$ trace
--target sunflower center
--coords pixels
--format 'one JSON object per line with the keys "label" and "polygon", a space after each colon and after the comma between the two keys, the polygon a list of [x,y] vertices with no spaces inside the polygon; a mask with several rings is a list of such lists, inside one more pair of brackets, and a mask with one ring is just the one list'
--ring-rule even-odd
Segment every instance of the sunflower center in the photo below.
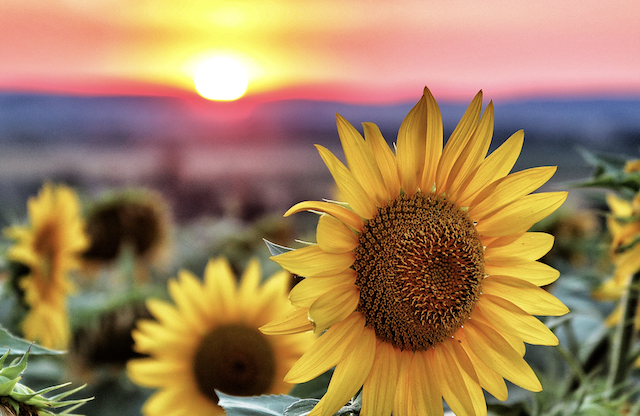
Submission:
{"label": "sunflower center", "polygon": [[401,195],[384,207],[378,208],[378,214],[366,223],[359,237],[359,244],[355,251],[354,268],[357,274],[356,284],[360,289],[360,301],[357,309],[364,314],[367,325],[373,328],[378,338],[403,350],[425,350],[453,335],[470,316],[480,295],[484,276],[484,260],[482,243],[473,223],[465,212],[444,198],[418,192],[412,196]]}
{"label": "sunflower center", "polygon": [[56,246],[58,238],[58,231],[56,225],[52,223],[46,223],[38,232],[35,238],[34,249],[40,257],[40,270],[41,278],[48,282],[53,277],[52,272],[57,269],[57,265]]}
{"label": "sunflower center", "polygon": [[215,390],[221,391],[227,394],[239,396],[249,396],[258,395],[268,392],[275,378],[276,364],[273,348],[267,340],[257,329],[242,325],[232,324],[218,327],[207,334],[202,340],[196,352],[193,364],[193,369],[197,385],[201,392],[212,400],[217,403],[218,399]]}

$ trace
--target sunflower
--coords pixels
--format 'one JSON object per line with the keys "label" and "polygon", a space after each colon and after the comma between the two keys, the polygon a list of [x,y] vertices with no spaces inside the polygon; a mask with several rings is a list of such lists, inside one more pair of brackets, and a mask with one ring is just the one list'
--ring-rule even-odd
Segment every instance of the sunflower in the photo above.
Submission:
{"label": "sunflower", "polygon": [[274,256],[273,260],[292,273],[308,277],[291,290],[290,301],[297,309],[291,315],[262,327],[264,334],[282,334],[326,330],[284,377],[293,384],[309,380],[336,366],[326,394],[310,414],[332,415],[362,388],[362,415],[443,415],[442,397],[457,415],[487,414],[483,388],[500,400],[508,398],[504,378],[530,391],[541,391],[541,383],[523,358],[527,344],[556,345],[559,341],[547,327],[532,315],[563,315],[569,311],[564,304],[540,287],[556,280],[560,273],[537,260],[551,249],[553,236],[526,230],[558,208],[566,198],[566,192],[531,193],[553,176],[556,167],[540,167],[509,174],[523,146],[523,131],[519,131],[486,158],[493,131],[494,113],[490,102],[481,118],[482,93],[477,94],[444,148],[442,119],[437,103],[426,87],[422,97],[400,126],[395,154],[389,147],[375,124],[364,123],[364,137],[342,117],[337,116],[338,130],[348,167],[323,146],[316,146],[347,203],[306,201],[293,206],[284,216],[306,210],[320,213],[315,244]]}
{"label": "sunflower", "polygon": [[169,292],[177,306],[158,300],[147,300],[147,308],[157,320],[140,320],[133,334],[136,351],[150,357],[131,360],[127,366],[129,377],[139,385],[161,389],[143,405],[143,415],[181,414],[200,415],[225,414],[217,404],[218,400],[215,390],[233,395],[248,396],[270,393],[286,393],[291,386],[282,379],[292,365],[312,343],[315,337],[312,333],[284,336],[266,337],[257,328],[292,309],[286,299],[291,277],[285,270],[275,274],[265,283],[260,286],[261,274],[259,264],[255,259],[251,260],[238,286],[227,260],[220,258],[207,263],[203,284],[188,271],[179,272],[178,279],[169,282]]}
{"label": "sunflower", "polygon": [[[600,285],[593,293],[593,297],[598,300],[620,300],[627,289],[634,274],[640,272],[640,191],[631,202],[611,194],[607,196],[607,203],[611,212],[607,219],[607,225],[612,238],[610,255],[614,268],[613,276]],[[616,308],[607,318],[605,322],[608,326],[616,326],[622,318],[622,307],[620,303]],[[636,316],[634,325],[636,330],[640,330],[640,307],[636,312]],[[635,362],[635,367],[640,367],[640,357]],[[625,169],[626,173],[632,171]]]}
{"label": "sunflower", "polygon": [[[607,195],[606,200],[611,213],[607,218],[607,226],[612,238],[610,254],[615,270],[613,276],[594,291],[594,298],[601,300],[615,300],[620,298],[629,283],[632,275],[640,269],[640,222],[640,191],[631,202],[611,194]],[[615,322],[616,318],[610,318]]]}
{"label": "sunflower", "polygon": [[83,254],[83,267],[86,274],[91,275],[105,266],[116,263],[125,249],[131,250],[131,254],[135,261],[137,276],[142,279],[148,277],[150,265],[162,266],[166,264],[169,257],[169,239],[171,228],[171,215],[168,205],[160,193],[142,188],[140,189],[131,189],[115,192],[102,198],[89,208],[87,218],[87,231],[91,240],[91,244]]}
{"label": "sunflower", "polygon": [[89,242],[84,230],[84,223],[80,214],[80,205],[76,193],[70,188],[64,185],[55,185],[46,183],[37,196],[28,200],[28,212],[30,224],[23,226],[13,226],[5,230],[5,234],[17,242],[7,252],[8,259],[25,267],[24,274],[18,277],[16,286],[20,291],[24,302],[29,309],[27,315],[22,323],[22,328],[25,338],[35,341],[48,348],[66,348],[70,334],[67,312],[67,297],[73,287],[68,275],[71,271],[79,268],[80,255],[88,246]]}

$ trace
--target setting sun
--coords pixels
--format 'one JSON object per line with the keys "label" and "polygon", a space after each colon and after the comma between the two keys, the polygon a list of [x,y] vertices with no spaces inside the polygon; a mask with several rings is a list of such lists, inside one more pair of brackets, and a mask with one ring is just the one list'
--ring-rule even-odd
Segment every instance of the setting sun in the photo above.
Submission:
{"label": "setting sun", "polygon": [[203,97],[211,100],[226,101],[236,100],[244,94],[248,85],[248,75],[246,69],[237,61],[231,58],[222,56],[212,58],[205,61],[198,65],[194,74],[194,82],[197,92]]}

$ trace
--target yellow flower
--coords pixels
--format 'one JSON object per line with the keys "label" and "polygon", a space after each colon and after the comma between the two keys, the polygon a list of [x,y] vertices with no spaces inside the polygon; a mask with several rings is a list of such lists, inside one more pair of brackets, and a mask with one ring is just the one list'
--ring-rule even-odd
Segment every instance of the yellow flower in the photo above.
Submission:
{"label": "yellow flower", "polygon": [[29,308],[28,314],[22,323],[22,327],[25,338],[35,341],[48,348],[66,348],[69,338],[69,326],[67,312],[67,297],[73,287],[68,275],[71,271],[79,268],[80,255],[88,245],[88,239],[84,231],[84,223],[80,214],[80,206],[77,195],[68,186],[45,184],[37,196],[29,199],[28,204],[29,226],[13,226],[5,230],[6,235],[17,242],[7,252],[8,259],[28,267],[28,273],[18,279],[18,286],[24,293],[24,301]]}
{"label": "yellow flower", "polygon": [[169,292],[177,306],[158,300],[148,300],[147,307],[157,321],[141,320],[133,334],[136,351],[151,357],[131,360],[127,366],[129,377],[138,384],[159,389],[143,406],[143,415],[183,414],[196,415],[225,414],[219,406],[214,389],[232,395],[250,396],[271,393],[285,393],[292,387],[282,379],[292,365],[312,343],[315,336],[310,333],[286,336],[266,337],[258,329],[261,325],[293,310],[286,299],[291,277],[285,270],[275,274],[265,284],[260,285],[261,276],[259,264],[255,259],[250,262],[238,286],[228,261],[222,258],[208,262],[203,283],[187,271],[180,272],[177,280],[169,281]]}
{"label": "yellow flower", "polygon": [[566,198],[566,192],[531,193],[552,177],[556,167],[541,167],[510,174],[523,144],[523,131],[519,131],[486,158],[493,131],[493,106],[490,102],[481,119],[482,93],[476,96],[444,148],[442,119],[436,101],[426,87],[423,96],[401,124],[395,154],[388,146],[376,125],[364,122],[364,137],[342,117],[337,118],[338,130],[348,167],[324,147],[317,147],[347,204],[306,201],[293,206],[284,216],[306,210],[321,213],[317,229],[317,244],[281,254],[272,258],[291,273],[308,277],[292,289],[289,299],[297,309],[290,317],[272,322],[261,329],[266,333],[279,334],[327,330],[292,368],[284,379],[294,384],[309,380],[336,366],[327,392],[311,414],[332,415],[362,388],[363,400],[362,415],[443,415],[442,397],[456,414],[482,415],[487,413],[482,387],[501,401],[508,397],[504,378],[530,391],[542,390],[537,377],[524,359],[525,344],[557,345],[556,335],[532,315],[562,315],[569,311],[560,301],[539,287],[555,281],[560,273],[537,260],[551,249],[553,236],[526,230],[558,208]]}
{"label": "yellow flower", "polygon": [[[593,293],[593,297],[598,300],[619,300],[627,289],[633,275],[640,270],[640,191],[631,202],[611,194],[607,195],[607,203],[611,212],[607,219],[607,225],[612,238],[610,254],[614,269],[613,276],[600,285]],[[621,305],[618,306],[605,322],[609,326],[614,326],[619,323],[622,313]],[[635,326],[636,330],[640,329],[640,309],[636,310]],[[636,367],[640,366],[640,358],[635,361]]]}
{"label": "yellow flower", "polygon": [[[640,245],[637,241],[640,237],[640,193],[638,193],[632,202],[627,201],[612,194],[607,195],[607,203],[611,212],[607,219],[607,226],[612,237],[610,254],[614,267],[614,275],[594,291],[594,298],[601,300],[616,300],[620,298],[629,283],[632,275],[640,269]],[[610,317],[608,322],[615,324],[618,320]]]}

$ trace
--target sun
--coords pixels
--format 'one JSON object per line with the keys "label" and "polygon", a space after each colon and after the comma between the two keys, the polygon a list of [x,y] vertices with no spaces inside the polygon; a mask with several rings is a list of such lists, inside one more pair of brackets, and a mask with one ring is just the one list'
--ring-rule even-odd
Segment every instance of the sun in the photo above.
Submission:
{"label": "sun", "polygon": [[196,90],[201,96],[209,100],[226,101],[230,101],[235,100],[243,96],[248,86],[248,76],[247,71],[243,65],[233,58],[221,56],[205,60],[197,66],[194,75],[194,82]]}

